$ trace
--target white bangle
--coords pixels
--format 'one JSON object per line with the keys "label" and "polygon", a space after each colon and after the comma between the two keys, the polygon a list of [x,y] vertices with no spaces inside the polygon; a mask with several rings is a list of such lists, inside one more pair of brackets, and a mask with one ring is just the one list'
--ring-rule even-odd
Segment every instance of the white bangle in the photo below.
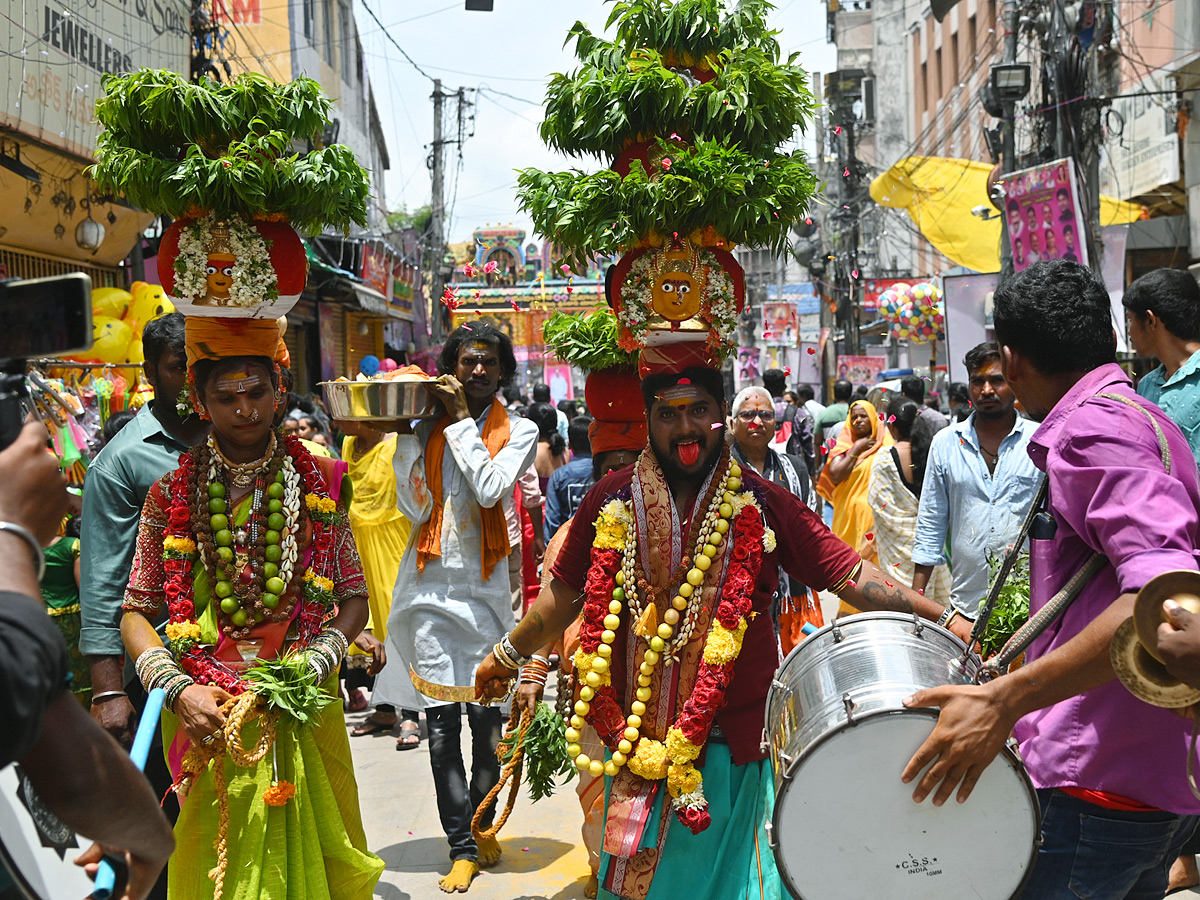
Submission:
{"label": "white bangle", "polygon": [[0,521],[0,532],[6,531],[12,533],[26,542],[30,549],[39,582],[43,579],[45,572],[45,562],[44,553],[39,541],[29,530],[18,524],[7,521]]}

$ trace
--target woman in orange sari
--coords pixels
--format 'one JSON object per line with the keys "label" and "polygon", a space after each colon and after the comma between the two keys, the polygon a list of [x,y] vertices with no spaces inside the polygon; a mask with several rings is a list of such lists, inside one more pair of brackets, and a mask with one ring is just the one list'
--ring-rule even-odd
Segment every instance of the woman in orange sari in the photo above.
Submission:
{"label": "woman in orange sari", "polygon": [[875,406],[864,399],[851,404],[845,425],[839,434],[818,481],[817,489],[819,494],[834,506],[832,531],[853,548],[859,550],[865,537],[873,529],[873,516],[867,496],[874,455],[880,448],[890,446],[892,441],[887,429],[881,425]]}

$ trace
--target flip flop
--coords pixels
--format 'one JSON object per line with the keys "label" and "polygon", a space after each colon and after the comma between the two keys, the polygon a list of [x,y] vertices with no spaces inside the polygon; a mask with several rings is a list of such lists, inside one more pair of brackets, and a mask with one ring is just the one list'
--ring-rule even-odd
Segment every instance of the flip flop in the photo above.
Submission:
{"label": "flip flop", "polygon": [[351,730],[351,736],[365,736],[384,733],[390,733],[395,727],[395,723],[384,723],[376,721],[372,718],[368,718],[362,723]]}
{"label": "flip flop", "polygon": [[420,743],[420,732],[419,723],[407,720],[400,723],[400,731],[396,746],[397,751],[405,751],[414,749],[418,747]]}

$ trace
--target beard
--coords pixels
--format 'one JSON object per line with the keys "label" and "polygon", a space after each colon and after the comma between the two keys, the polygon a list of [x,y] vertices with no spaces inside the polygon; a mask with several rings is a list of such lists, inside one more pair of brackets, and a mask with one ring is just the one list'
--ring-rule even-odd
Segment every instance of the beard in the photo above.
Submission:
{"label": "beard", "polygon": [[[669,484],[696,483],[703,481],[717,464],[723,448],[723,429],[720,437],[716,439],[700,435],[686,436],[661,446],[652,433],[649,438],[649,444]],[[701,456],[698,467],[692,470],[686,469],[676,461],[670,452],[677,443],[697,440],[701,448]],[[706,446],[706,441],[711,441],[711,446]]]}

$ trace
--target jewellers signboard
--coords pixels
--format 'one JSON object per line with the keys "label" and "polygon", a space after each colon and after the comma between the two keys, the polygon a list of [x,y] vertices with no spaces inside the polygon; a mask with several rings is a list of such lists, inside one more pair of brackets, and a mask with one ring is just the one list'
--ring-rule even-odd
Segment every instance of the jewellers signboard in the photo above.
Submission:
{"label": "jewellers signboard", "polygon": [[80,157],[91,159],[99,129],[94,116],[95,100],[102,95],[101,76],[129,72],[143,66],[168,69],[186,75],[189,71],[189,0],[60,0],[54,3],[25,0],[0,0],[5,19],[0,40],[0,83],[5,84],[2,126]]}

